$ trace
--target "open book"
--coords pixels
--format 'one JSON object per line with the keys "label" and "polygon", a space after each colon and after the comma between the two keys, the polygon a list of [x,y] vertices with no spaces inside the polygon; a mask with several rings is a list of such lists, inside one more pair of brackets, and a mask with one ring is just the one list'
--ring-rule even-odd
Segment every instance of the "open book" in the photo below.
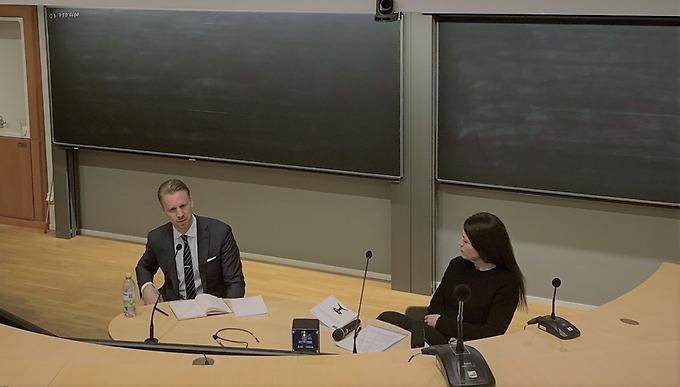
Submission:
{"label": "open book", "polygon": [[187,300],[171,301],[169,304],[173,312],[178,320],[183,320],[204,317],[210,315],[231,313],[231,310],[222,299],[206,293],[197,295],[194,300]]}

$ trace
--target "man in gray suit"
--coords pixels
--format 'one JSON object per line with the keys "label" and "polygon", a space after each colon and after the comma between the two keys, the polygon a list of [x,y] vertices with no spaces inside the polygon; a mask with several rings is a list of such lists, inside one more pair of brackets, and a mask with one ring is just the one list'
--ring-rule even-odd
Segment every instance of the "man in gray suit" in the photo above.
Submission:
{"label": "man in gray suit", "polygon": [[[162,210],[169,222],[149,232],[145,251],[135,268],[142,298],[145,304],[152,304],[158,299],[159,291],[165,301],[194,298],[197,294],[208,293],[223,298],[237,298],[245,296],[245,284],[240,257],[240,253],[230,226],[218,220],[194,215],[189,189],[181,180],[171,179],[161,184],[157,194]],[[153,277],[160,267],[164,275],[166,281],[158,291],[153,284]]]}

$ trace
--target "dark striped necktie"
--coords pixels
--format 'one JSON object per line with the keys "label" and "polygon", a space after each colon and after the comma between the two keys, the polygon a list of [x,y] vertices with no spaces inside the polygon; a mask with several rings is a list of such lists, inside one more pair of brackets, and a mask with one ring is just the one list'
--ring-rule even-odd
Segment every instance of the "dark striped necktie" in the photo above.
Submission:
{"label": "dark striped necktie", "polygon": [[184,245],[183,257],[185,286],[186,292],[186,299],[194,299],[196,295],[196,292],[194,280],[194,276],[191,251],[188,243],[188,239],[187,235],[181,235]]}

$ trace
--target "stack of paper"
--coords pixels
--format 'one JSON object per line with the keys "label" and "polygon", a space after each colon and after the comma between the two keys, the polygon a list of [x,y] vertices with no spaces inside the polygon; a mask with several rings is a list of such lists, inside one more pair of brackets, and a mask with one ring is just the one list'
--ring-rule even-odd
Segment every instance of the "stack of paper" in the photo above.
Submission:
{"label": "stack of paper", "polygon": [[334,330],[342,327],[356,318],[357,314],[339,301],[335,296],[331,295],[319,304],[314,307],[310,311],[322,324]]}
{"label": "stack of paper", "polygon": [[267,308],[261,295],[247,297],[235,299],[229,299],[233,310],[236,317],[263,316],[267,316],[269,313]]}

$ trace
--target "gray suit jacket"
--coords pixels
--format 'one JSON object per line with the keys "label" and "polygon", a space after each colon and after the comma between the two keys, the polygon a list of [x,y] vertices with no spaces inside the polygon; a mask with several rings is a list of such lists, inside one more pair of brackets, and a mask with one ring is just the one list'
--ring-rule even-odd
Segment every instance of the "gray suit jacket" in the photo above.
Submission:
{"label": "gray suit jacket", "polygon": [[[223,298],[238,298],[245,296],[245,284],[240,257],[240,253],[230,226],[218,220],[196,215],[197,237],[199,269],[204,292]],[[168,301],[180,299],[179,286],[175,257],[177,250],[174,242],[172,225],[168,222],[148,233],[146,248],[136,267],[137,280],[140,287],[145,283],[153,281],[153,277],[160,267],[165,277],[165,282],[159,290],[164,300]],[[210,262],[206,262],[211,257],[217,257]]]}

